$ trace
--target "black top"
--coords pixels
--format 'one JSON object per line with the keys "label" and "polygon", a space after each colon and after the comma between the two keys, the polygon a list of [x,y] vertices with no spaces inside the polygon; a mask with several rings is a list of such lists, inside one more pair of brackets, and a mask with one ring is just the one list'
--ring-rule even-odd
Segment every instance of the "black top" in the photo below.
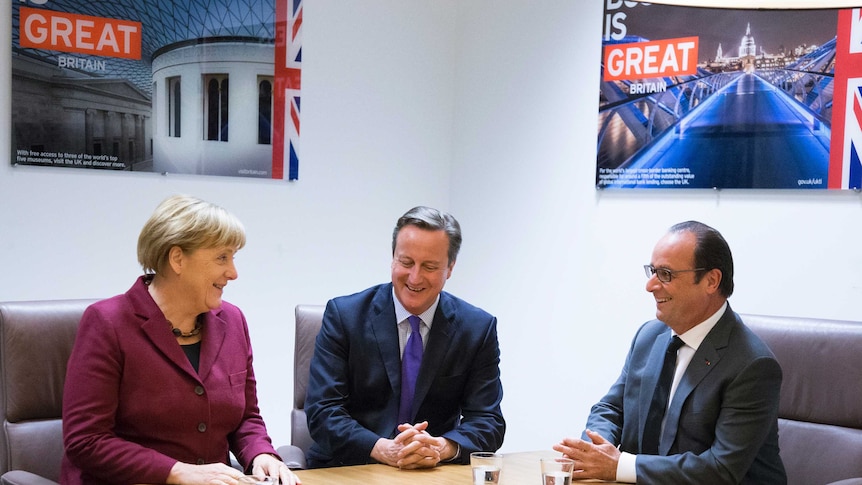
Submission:
{"label": "black top", "polygon": [[201,341],[193,344],[185,345],[180,345],[195,370],[197,373],[199,366],[201,347]]}

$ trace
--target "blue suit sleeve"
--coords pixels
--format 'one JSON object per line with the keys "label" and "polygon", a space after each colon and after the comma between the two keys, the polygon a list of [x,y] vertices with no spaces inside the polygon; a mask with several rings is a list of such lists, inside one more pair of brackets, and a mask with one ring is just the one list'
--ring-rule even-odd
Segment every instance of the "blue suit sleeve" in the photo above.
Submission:
{"label": "blue suit sleeve", "polygon": [[460,424],[451,431],[444,433],[444,437],[459,444],[461,453],[456,462],[469,463],[469,454],[474,451],[494,451],[502,447],[505,431],[505,423],[500,406],[503,394],[499,368],[500,354],[496,326],[496,318],[492,317],[470,371],[461,405],[462,418]]}
{"label": "blue suit sleeve", "polygon": [[347,405],[351,390],[349,384],[349,357],[350,347],[349,336],[342,322],[337,306],[330,300],[324,313],[321,329],[316,341],[315,350],[310,367],[309,381],[305,406],[310,433],[314,441],[323,449],[346,464],[367,463],[374,445],[381,436],[361,425],[348,411]]}

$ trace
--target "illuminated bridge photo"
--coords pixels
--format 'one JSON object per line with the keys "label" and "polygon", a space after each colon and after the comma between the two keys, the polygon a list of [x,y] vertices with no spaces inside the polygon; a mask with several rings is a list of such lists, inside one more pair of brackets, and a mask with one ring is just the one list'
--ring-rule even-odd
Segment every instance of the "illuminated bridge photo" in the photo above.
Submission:
{"label": "illuminated bridge photo", "polygon": [[[668,18],[669,14],[651,11],[641,5],[641,11],[629,13],[628,35],[618,40],[605,39],[605,49],[615,45],[636,45],[657,38],[680,38],[697,35],[700,43],[697,67],[691,74],[660,77],[635,76],[622,80],[605,80],[601,84],[597,147],[597,188],[825,188],[828,178],[837,15],[836,11],[757,11],[662,7],[687,14],[685,20]],[[662,26],[674,26],[678,31],[680,25],[690,26],[683,32],[664,33]],[[770,34],[759,42],[758,26]],[[694,15],[705,18],[702,22],[691,21]],[[806,16],[798,21],[787,13]],[[604,72],[617,66],[602,65]],[[665,55],[664,61],[677,57]]]}

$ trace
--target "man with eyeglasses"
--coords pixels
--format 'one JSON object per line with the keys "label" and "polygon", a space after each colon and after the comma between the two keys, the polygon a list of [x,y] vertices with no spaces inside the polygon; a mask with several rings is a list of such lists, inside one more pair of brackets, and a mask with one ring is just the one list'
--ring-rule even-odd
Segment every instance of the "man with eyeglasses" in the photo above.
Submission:
{"label": "man with eyeglasses", "polygon": [[785,484],[787,480],[779,452],[777,419],[782,371],[772,352],[731,309],[727,301],[733,291],[733,263],[730,248],[719,232],[701,222],[689,221],[673,225],[655,246],[650,264],[644,266],[648,280],[646,288],[656,299],[656,319],[643,324],[635,336],[619,379],[592,409],[582,438],[565,438],[553,448],[575,461],[574,479],[597,479],[644,484],[658,483],[723,484]]}

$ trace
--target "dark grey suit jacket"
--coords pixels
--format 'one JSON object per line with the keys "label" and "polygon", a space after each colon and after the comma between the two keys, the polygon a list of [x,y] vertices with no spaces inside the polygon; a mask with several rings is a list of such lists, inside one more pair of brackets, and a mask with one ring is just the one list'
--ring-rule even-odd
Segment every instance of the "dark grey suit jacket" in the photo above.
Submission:
{"label": "dark grey suit jacket", "polygon": [[663,362],[663,354],[671,335],[671,329],[658,320],[646,322],[636,334],[620,377],[604,398],[592,408],[587,426],[627,452],[637,454],[636,465],[639,484],[661,483],[716,484],[727,483],[786,484],[786,475],[779,455],[777,419],[782,371],[772,352],[742,321],[729,307],[698,348],[680,382],[669,407],[658,455],[640,454],[642,435],[649,406]]}
{"label": "dark grey suit jacket", "polygon": [[[305,407],[310,433],[315,442],[307,454],[309,467],[330,466],[368,463],[373,446],[380,437],[395,437],[400,393],[401,359],[391,284],[382,284],[353,295],[336,298],[327,303],[311,364]],[[506,424],[501,411],[502,389],[499,367],[499,351],[495,317],[443,291],[428,336],[414,398],[415,422],[429,421],[429,434],[446,438],[460,444],[461,452],[459,462],[468,464],[471,451],[494,451],[502,445]]]}

